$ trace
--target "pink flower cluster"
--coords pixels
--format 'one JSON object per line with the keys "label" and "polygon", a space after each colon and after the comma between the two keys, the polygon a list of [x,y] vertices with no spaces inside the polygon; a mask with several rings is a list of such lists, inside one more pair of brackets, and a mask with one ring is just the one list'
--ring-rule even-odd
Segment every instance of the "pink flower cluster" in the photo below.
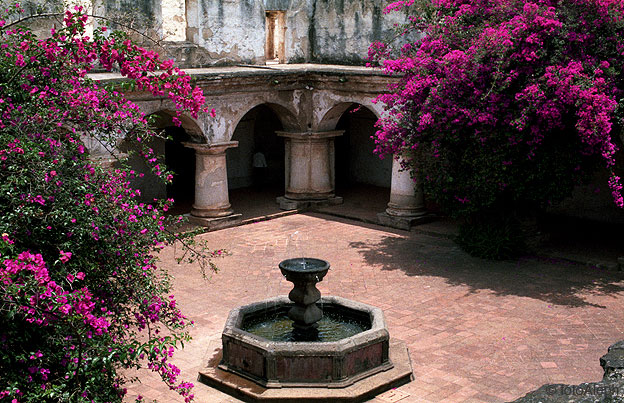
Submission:
{"label": "pink flower cluster", "polygon": [[[11,294],[11,303],[18,306],[19,310],[27,322],[43,326],[47,326],[57,321],[74,315],[78,316],[83,323],[89,327],[88,334],[97,336],[107,332],[110,323],[107,309],[102,307],[98,316],[94,312],[95,304],[92,293],[85,287],[72,290],[68,290],[51,279],[46,265],[41,255],[27,252],[20,253],[15,259],[5,259],[0,267],[0,282],[5,289],[10,288],[15,289]],[[69,283],[73,286],[73,278],[84,279],[84,273],[79,273],[75,276],[68,276]]]}
{"label": "pink flower cluster", "polygon": [[[38,39],[25,30],[0,20],[0,63],[7,74],[0,90],[0,170],[3,174],[3,186],[15,194],[0,207],[13,216],[0,244],[3,261],[0,266],[1,310],[12,309],[19,320],[41,337],[44,347],[25,358],[15,357],[17,364],[23,366],[29,385],[0,391],[0,399],[21,399],[24,388],[31,387],[45,391],[52,387],[77,388],[85,402],[108,387],[123,395],[122,383],[113,372],[120,367],[139,367],[142,359],[147,359],[149,367],[160,374],[165,382],[188,401],[192,399],[192,384],[178,380],[179,369],[168,361],[179,341],[189,339],[187,327],[191,324],[176,306],[164,273],[157,268],[154,251],[176,238],[166,232],[165,215],[172,201],[145,204],[138,201],[140,193],[131,182],[141,175],[127,168],[105,169],[90,160],[81,138],[90,137],[112,152],[121,139],[146,145],[155,134],[137,105],[127,100],[117,87],[100,85],[87,78],[95,66],[120,71],[136,88],[172,100],[179,115],[173,120],[179,123],[182,112],[194,117],[205,112],[214,117],[214,110],[205,110],[205,99],[200,89],[192,85],[190,77],[154,53],[137,46],[120,34],[103,35],[103,29],[90,38],[84,34],[87,18],[80,7],[64,15],[65,26],[53,31],[50,38]],[[138,152],[163,180],[171,174],[147,145]],[[81,389],[80,379],[90,375],[109,383],[92,390]],[[6,329],[0,329],[0,356],[21,340],[9,340]],[[14,376],[12,381],[23,382],[24,376]],[[151,351],[143,356],[137,351]]]}
{"label": "pink flower cluster", "polygon": [[[617,0],[574,0],[567,2],[550,0],[434,0],[427,11],[412,9],[418,6],[412,1],[396,1],[386,11],[406,10],[412,14],[413,29],[426,29],[423,35],[417,40],[393,47],[388,44],[374,43],[369,50],[371,57],[386,73],[399,76],[401,81],[375,100],[386,105],[387,115],[379,121],[375,140],[379,154],[405,154],[413,150],[426,150],[434,158],[446,157],[439,148],[470,141],[487,148],[492,155],[500,155],[500,161],[510,161],[511,149],[523,150],[522,161],[533,161],[542,151],[547,139],[564,132],[575,135],[583,146],[577,152],[583,156],[599,156],[610,173],[609,185],[616,205],[623,208],[621,179],[615,173],[615,158],[618,148],[611,134],[616,121],[624,109],[624,3]],[[464,195],[460,192],[454,196],[456,200],[464,200]]]}

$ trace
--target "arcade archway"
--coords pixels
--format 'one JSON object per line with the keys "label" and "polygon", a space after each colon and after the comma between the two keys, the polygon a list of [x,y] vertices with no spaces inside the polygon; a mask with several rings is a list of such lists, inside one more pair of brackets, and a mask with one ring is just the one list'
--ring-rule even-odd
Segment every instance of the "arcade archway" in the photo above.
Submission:
{"label": "arcade archway", "polygon": [[171,212],[177,214],[188,213],[191,209],[194,198],[195,172],[195,151],[184,146],[184,142],[195,142],[199,141],[196,135],[190,133],[199,132],[197,128],[181,126],[176,126],[173,122],[172,115],[166,111],[161,111],[155,114],[154,128],[161,134],[147,141],[147,145],[153,149],[155,155],[161,157],[169,170],[173,171],[173,178],[171,183],[165,184],[152,173],[144,158],[136,155],[137,148],[127,148],[128,151],[134,151],[130,157],[129,164],[136,172],[143,174],[133,180],[133,185],[141,191],[141,199],[148,203],[156,199],[174,199],[174,205]]}
{"label": "arcade archway", "polygon": [[382,188],[390,188],[392,169],[392,162],[391,158],[380,159],[378,155],[374,153],[375,145],[374,141],[371,137],[375,134],[376,115],[366,107],[354,103],[342,114],[336,126],[336,130],[344,130],[344,134],[335,139],[335,164],[336,192],[347,190],[355,186],[366,185]]}
{"label": "arcade archway", "polygon": [[[235,211],[243,214],[243,218],[274,213],[280,211],[275,203],[275,198],[284,194],[285,169],[284,146],[284,140],[276,135],[276,131],[281,131],[284,127],[279,116],[269,105],[261,104],[248,111],[237,124],[231,141],[238,141],[238,147],[227,149],[227,163],[228,185],[230,192],[230,202]],[[257,163],[264,160],[265,164]],[[267,165],[257,167],[253,165]],[[260,158],[257,153],[261,154]]]}
{"label": "arcade archway", "polygon": [[371,137],[376,133],[375,124],[378,118],[371,110],[357,103],[347,105],[339,104],[327,113],[335,122],[335,130],[343,131],[343,134],[334,140],[335,182],[336,195],[343,197],[343,205],[324,207],[320,211],[327,213],[356,218],[376,223],[378,213],[386,208],[390,191],[392,172],[392,158],[387,157],[383,159],[374,153],[375,145],[374,141]]}

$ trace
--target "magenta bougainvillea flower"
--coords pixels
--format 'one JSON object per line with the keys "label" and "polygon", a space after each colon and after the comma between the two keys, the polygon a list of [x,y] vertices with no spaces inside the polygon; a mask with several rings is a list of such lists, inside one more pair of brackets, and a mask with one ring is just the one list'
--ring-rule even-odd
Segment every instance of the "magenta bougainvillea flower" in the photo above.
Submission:
{"label": "magenta bougainvillea flower", "polygon": [[[120,402],[126,392],[122,369],[146,367],[158,373],[166,384],[189,402],[193,397],[191,383],[179,379],[179,370],[170,360],[175,348],[189,338],[188,327],[192,324],[179,309],[170,290],[170,277],[157,266],[157,252],[167,244],[178,241],[191,242],[167,231],[167,211],[173,200],[140,202],[140,192],[132,186],[132,180],[140,176],[121,159],[113,169],[91,160],[84,139],[95,141],[112,152],[121,141],[135,143],[154,174],[165,182],[172,177],[149,144],[156,133],[151,129],[148,118],[120,92],[121,88],[133,88],[170,99],[179,113],[195,117],[202,113],[211,114],[205,109],[202,91],[191,83],[190,77],[151,51],[138,47],[123,34],[98,28],[91,39],[85,33],[87,18],[80,7],[64,14],[64,27],[53,29],[49,38],[39,39],[18,23],[24,11],[18,6],[0,12],[0,218],[0,379],[0,402],[74,401],[79,402]],[[105,87],[87,77],[95,67],[121,72],[128,80]],[[216,257],[221,253],[190,249],[192,259]]]}
{"label": "magenta bougainvillea flower", "polygon": [[573,187],[598,169],[606,173],[608,187],[617,206],[624,207],[616,157],[621,138],[624,91],[624,3],[618,0],[415,0],[393,2],[385,12],[408,12],[409,24],[399,27],[400,39],[389,43],[374,43],[369,50],[371,63],[400,78],[400,82],[376,99],[385,105],[387,113],[379,122],[375,140],[379,154],[401,154],[421,173],[427,191],[450,212],[463,216],[504,205],[547,205],[561,200],[570,194]]}

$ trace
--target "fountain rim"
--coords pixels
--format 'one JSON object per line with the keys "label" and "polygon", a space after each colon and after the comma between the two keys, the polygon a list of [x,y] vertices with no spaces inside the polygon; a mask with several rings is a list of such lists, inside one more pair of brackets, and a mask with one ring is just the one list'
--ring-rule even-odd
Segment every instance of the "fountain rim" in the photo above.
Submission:
{"label": "fountain rim", "polygon": [[[329,270],[330,266],[329,262],[322,259],[305,257],[298,257],[296,258],[291,258],[280,261],[278,265],[279,269],[284,273],[290,273],[313,274],[325,272]],[[313,262],[320,265],[319,267],[312,269],[299,269],[291,267],[286,267],[286,264],[290,262],[295,262],[297,261],[308,261]]]}
{"label": "fountain rim", "polygon": [[335,341],[324,342],[316,341],[273,341],[246,331],[241,328],[244,315],[280,304],[293,304],[288,296],[282,295],[238,307],[230,311],[222,334],[248,342],[264,349],[295,350],[305,347],[308,351],[324,351],[332,345],[342,351],[347,351],[357,347],[356,341],[362,339],[370,341],[389,337],[382,309],[370,305],[336,296],[322,296],[319,303],[341,305],[347,308],[367,312],[371,317],[371,328],[348,337]]}

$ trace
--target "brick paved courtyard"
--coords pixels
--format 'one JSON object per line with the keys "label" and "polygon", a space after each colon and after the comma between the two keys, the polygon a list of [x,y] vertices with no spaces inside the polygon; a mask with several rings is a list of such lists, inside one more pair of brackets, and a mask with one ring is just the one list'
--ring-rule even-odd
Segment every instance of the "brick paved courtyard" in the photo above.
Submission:
{"label": "brick paved courtyard", "polygon": [[[603,376],[598,360],[610,344],[624,338],[624,280],[616,273],[560,261],[527,257],[513,262],[489,262],[469,257],[447,238],[401,231],[316,214],[298,214],[202,235],[212,247],[229,249],[231,255],[217,261],[220,271],[204,281],[196,267],[175,264],[173,248],[166,250],[161,261],[175,276],[175,294],[184,312],[197,322],[192,332],[194,340],[173,358],[185,378],[194,382],[206,355],[208,343],[219,340],[227,314],[234,307],[288,292],[292,286],[280,276],[277,263],[286,258],[300,256],[318,257],[330,262],[331,270],[318,287],[324,295],[339,295],[383,308],[392,338],[402,339],[408,345],[414,370],[414,381],[397,389],[404,398],[399,402],[497,402],[513,400],[546,383],[596,381]],[[143,383],[129,386],[129,401],[139,393],[148,399],[158,399],[162,402],[176,402],[181,400],[148,371],[138,373]],[[213,403],[239,401],[195,381],[197,401]],[[375,403],[387,401],[376,397]]]}

